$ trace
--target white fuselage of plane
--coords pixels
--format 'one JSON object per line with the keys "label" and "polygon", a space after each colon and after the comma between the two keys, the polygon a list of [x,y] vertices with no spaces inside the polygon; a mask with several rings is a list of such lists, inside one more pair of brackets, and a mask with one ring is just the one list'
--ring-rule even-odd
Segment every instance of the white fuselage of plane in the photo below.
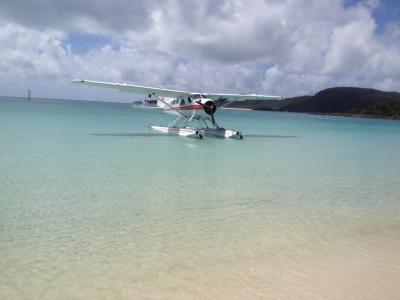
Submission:
{"label": "white fuselage of plane", "polygon": [[206,97],[205,95],[198,94],[194,94],[187,97],[179,97],[175,98],[169,97],[158,97],[157,106],[163,109],[163,113],[164,112],[175,115],[184,115],[186,118],[190,118],[196,120],[204,119],[212,121],[212,115],[216,110],[216,106],[215,101]]}

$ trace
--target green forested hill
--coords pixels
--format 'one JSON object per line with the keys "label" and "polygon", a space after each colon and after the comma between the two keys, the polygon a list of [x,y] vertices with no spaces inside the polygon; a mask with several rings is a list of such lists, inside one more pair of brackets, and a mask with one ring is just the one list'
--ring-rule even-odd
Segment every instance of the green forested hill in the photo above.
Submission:
{"label": "green forested hill", "polygon": [[317,113],[327,114],[362,115],[373,117],[383,117],[400,118],[400,93],[394,92],[386,92],[372,89],[349,87],[336,87],[323,90],[312,96],[304,96],[289,98],[279,101],[250,101],[236,102],[229,105],[229,107],[244,108],[249,108],[259,110],[266,110],[296,112]]}

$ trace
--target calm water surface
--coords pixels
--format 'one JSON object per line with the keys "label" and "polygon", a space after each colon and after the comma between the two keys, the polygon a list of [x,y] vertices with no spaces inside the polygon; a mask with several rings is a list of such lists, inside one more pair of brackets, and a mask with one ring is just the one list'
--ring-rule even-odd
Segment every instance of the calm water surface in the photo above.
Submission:
{"label": "calm water surface", "polygon": [[372,232],[400,223],[400,121],[362,119],[285,113],[245,111],[218,111],[216,117],[224,127],[241,130],[246,137],[244,141],[207,138],[201,140],[153,134],[147,129],[149,124],[167,124],[172,120],[169,115],[131,110],[127,104],[50,100],[35,100],[29,103],[22,100],[0,98],[0,299],[29,299],[148,298],[153,299],[206,297],[208,290],[221,297],[227,293],[225,282],[245,287],[256,263],[283,250],[312,244],[316,241],[329,242],[353,232]]}

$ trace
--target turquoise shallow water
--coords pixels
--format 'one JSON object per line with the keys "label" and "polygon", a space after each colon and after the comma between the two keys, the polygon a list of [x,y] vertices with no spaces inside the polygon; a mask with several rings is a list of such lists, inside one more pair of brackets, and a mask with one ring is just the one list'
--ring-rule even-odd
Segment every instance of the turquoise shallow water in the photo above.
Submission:
{"label": "turquoise shallow water", "polygon": [[362,119],[285,113],[245,111],[217,111],[217,119],[224,127],[241,130],[247,138],[243,141],[207,138],[203,140],[151,134],[147,124],[168,124],[172,116],[133,110],[126,104],[52,100],[37,100],[27,103],[23,100],[0,98],[0,298],[63,298],[68,299],[146,297],[159,299],[164,296],[201,297],[209,289],[223,292],[225,280],[243,280],[252,271],[244,267],[250,262],[279,251],[314,241],[327,241],[354,232],[370,232],[400,223],[400,121]]}

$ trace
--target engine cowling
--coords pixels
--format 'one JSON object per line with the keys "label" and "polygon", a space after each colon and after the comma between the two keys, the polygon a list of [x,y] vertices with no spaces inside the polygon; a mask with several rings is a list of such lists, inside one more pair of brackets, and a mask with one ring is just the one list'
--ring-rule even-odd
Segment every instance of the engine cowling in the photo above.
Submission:
{"label": "engine cowling", "polygon": [[217,108],[217,107],[214,101],[210,100],[207,100],[203,103],[202,103],[204,111],[209,115],[213,115],[216,112]]}
{"label": "engine cowling", "polygon": [[217,123],[215,122],[214,113],[216,112],[217,108],[217,107],[214,101],[209,99],[202,99],[195,102],[199,104],[204,107],[203,108],[205,112],[205,113],[209,115],[211,120],[213,124],[214,125],[218,127]]}

